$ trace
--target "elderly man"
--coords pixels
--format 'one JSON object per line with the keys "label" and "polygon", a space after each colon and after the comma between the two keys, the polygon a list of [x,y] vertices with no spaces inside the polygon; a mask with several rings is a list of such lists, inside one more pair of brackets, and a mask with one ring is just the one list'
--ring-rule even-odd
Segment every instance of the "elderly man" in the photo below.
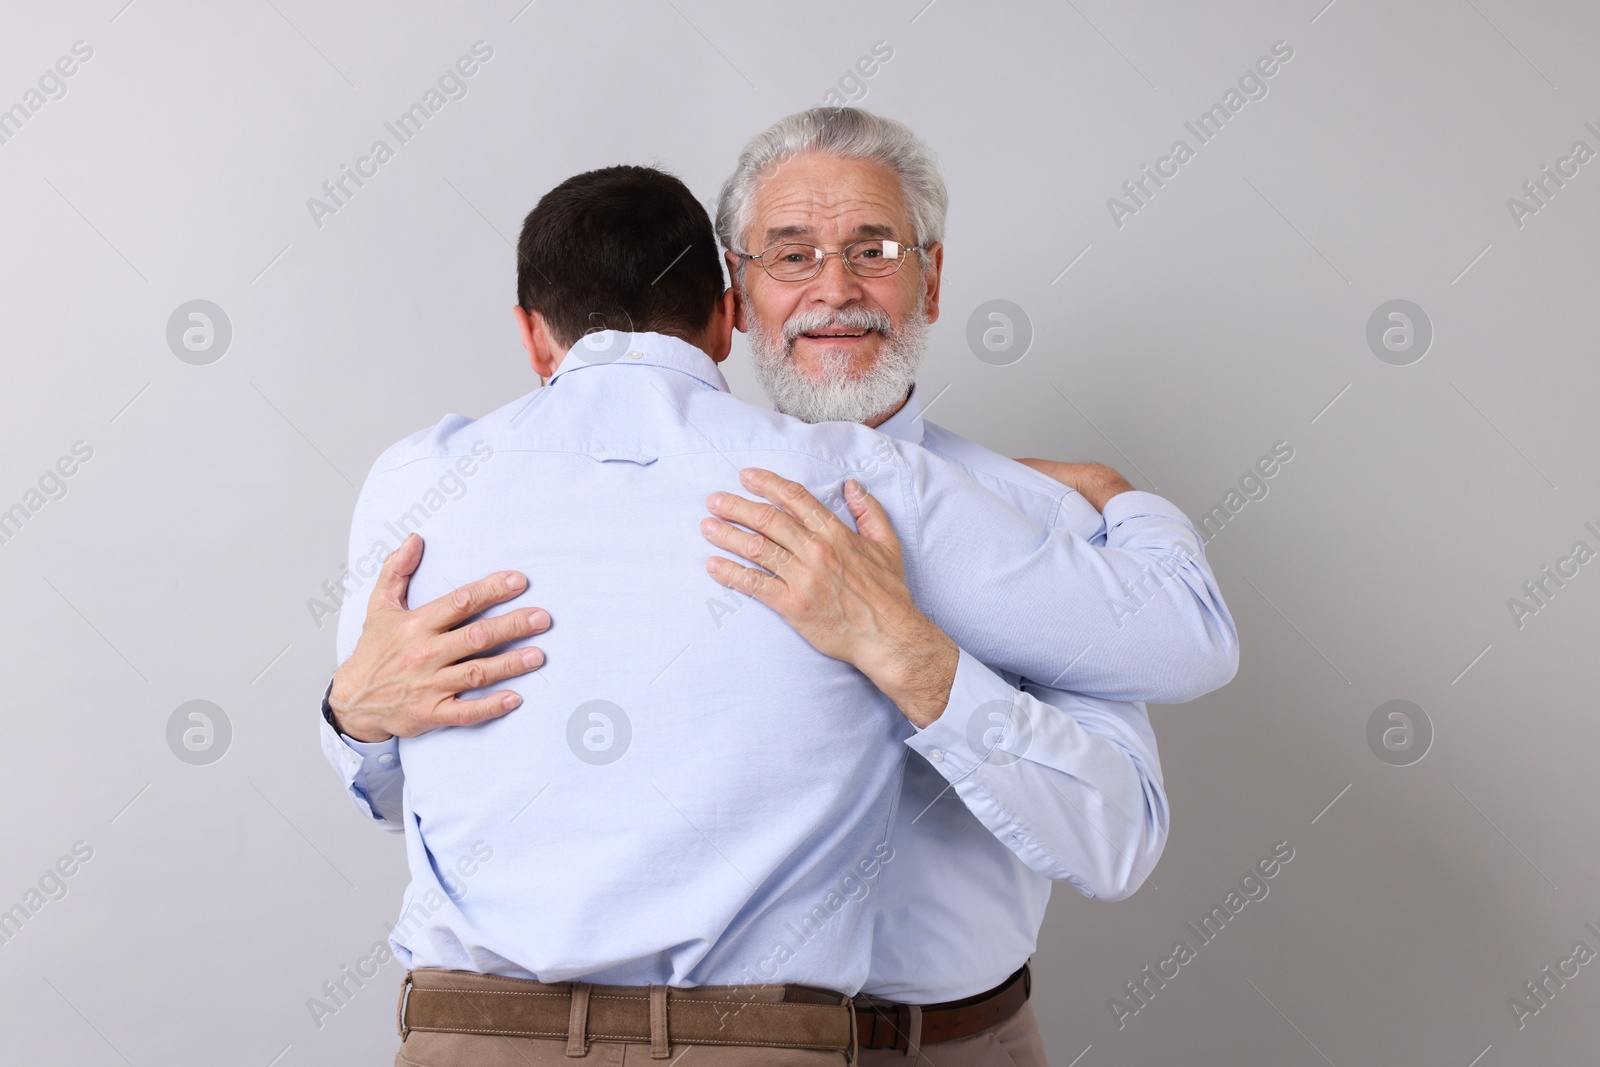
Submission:
{"label": "elderly man", "polygon": [[[917,717],[889,853],[878,879],[870,972],[857,1003],[863,1060],[919,1055],[937,1064],[1044,1063],[1025,971],[1053,881],[1066,881],[1084,894],[1115,900],[1136,888],[1160,853],[1167,816],[1153,739],[1142,707],[1120,701],[1188,699],[1227,681],[1236,666],[1235,634],[1190,525],[1176,509],[1100,466],[1029,461],[1071,489],[922,420],[913,389],[927,327],[938,318],[945,198],[943,182],[925,146],[900,124],[853,109],[821,109],[785,118],[750,142],[724,189],[716,221],[734,283],[736,322],[750,337],[759,377],[780,410],[809,422],[858,421],[958,465],[1011,507],[1095,550],[1102,583],[1080,605],[1086,625],[1064,635],[1078,656],[1062,675],[1033,682],[989,670],[947,639],[927,642],[921,666],[943,705]],[[364,811],[392,823],[404,774],[389,738],[505,714],[520,700],[514,692],[458,699],[455,694],[518,675],[542,660],[526,647],[463,664],[465,658],[545,629],[549,616],[523,611],[461,624],[528,587],[518,574],[496,575],[413,612],[405,612],[406,576],[417,566],[422,545],[411,537],[384,564],[359,644],[333,681],[325,710],[325,746]],[[708,541],[759,566],[742,568],[719,556],[707,563],[712,578],[773,608],[817,649],[827,652],[906,590],[897,557],[867,528],[823,552],[805,515],[815,502],[769,490],[777,507],[763,507],[724,493],[703,528]]]}

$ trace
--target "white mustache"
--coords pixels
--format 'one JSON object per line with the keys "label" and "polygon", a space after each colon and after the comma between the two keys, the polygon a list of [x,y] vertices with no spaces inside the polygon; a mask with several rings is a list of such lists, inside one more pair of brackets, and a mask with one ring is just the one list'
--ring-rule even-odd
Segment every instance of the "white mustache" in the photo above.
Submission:
{"label": "white mustache", "polygon": [[785,344],[790,343],[801,334],[814,332],[832,327],[840,327],[853,330],[875,330],[887,338],[893,335],[893,324],[888,314],[880,309],[859,305],[852,305],[837,310],[812,309],[798,313],[784,323],[782,334]]}

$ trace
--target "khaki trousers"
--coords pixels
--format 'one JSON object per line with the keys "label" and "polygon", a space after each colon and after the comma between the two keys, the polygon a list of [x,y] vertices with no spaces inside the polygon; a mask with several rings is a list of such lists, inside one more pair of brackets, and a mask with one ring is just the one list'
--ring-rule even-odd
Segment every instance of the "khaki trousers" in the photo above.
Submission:
{"label": "khaki trousers", "polygon": [[996,1026],[967,1038],[927,1046],[920,1056],[911,1050],[861,1049],[859,1056],[860,1067],[1047,1067],[1047,1062],[1031,1000],[1009,1019]]}

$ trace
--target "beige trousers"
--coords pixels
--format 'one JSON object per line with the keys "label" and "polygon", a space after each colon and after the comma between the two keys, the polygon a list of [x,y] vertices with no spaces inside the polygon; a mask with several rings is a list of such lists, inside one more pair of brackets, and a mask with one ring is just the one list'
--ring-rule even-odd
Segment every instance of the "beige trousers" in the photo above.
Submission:
{"label": "beige trousers", "polygon": [[1030,1001],[1008,1020],[981,1033],[962,1039],[930,1045],[919,1055],[908,1050],[861,1050],[860,1067],[1047,1067],[1047,1062],[1035,1015]]}

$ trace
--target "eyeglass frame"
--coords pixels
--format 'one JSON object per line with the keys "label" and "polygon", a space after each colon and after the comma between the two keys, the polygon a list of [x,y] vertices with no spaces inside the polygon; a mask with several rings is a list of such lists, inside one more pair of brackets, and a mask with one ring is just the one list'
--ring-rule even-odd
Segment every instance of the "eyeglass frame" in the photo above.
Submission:
{"label": "eyeglass frame", "polygon": [[[768,247],[758,254],[752,254],[734,249],[728,250],[734,255],[743,259],[757,262],[769,277],[780,283],[795,283],[808,282],[820,275],[829,256],[839,256],[846,271],[856,278],[875,279],[891,277],[898,273],[911,252],[926,255],[926,246],[910,245],[901,245],[902,253],[896,260],[895,269],[879,275],[859,274],[851,264],[846,252],[854,246],[870,242],[892,242],[888,237],[867,237],[849,243],[835,251],[825,251],[819,246],[802,241],[792,240],[781,241]],[[763,258],[775,249],[791,245],[808,247],[818,254],[815,259],[815,271],[802,278],[785,279],[774,276]]]}

